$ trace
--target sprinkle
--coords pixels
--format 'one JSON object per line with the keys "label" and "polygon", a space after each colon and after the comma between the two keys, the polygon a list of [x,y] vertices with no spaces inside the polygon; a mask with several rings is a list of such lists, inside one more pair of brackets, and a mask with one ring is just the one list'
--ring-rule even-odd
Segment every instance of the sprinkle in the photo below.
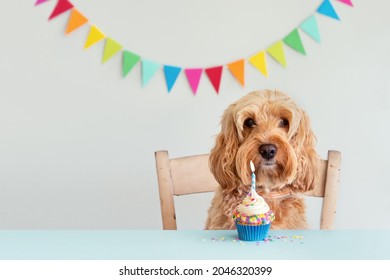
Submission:
{"label": "sprinkle", "polygon": [[292,238],[297,239],[303,239],[303,236],[294,235],[293,237],[292,235]]}

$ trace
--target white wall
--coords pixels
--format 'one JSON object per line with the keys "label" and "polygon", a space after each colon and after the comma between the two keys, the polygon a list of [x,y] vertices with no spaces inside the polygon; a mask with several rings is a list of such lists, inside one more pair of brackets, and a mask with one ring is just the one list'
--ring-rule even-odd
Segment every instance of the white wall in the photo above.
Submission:
{"label": "white wall", "polygon": [[[87,50],[82,50],[88,29],[86,25],[68,36],[63,34],[69,13],[48,22],[55,0],[34,8],[32,1],[8,1],[0,10],[1,45],[0,54],[0,229],[37,228],[141,228],[158,229],[161,225],[154,157],[155,150],[168,149],[172,157],[209,152],[218,131],[221,114],[228,105],[246,93],[256,89],[277,88],[288,93],[309,113],[318,141],[318,153],[324,157],[328,149],[342,150],[342,171],[336,223],[336,228],[390,228],[390,206],[389,199],[390,135],[390,21],[388,17],[389,1],[354,1],[354,8],[332,1],[341,18],[341,22],[317,15],[323,42],[319,45],[303,33],[302,37],[308,56],[303,56],[285,47],[288,67],[284,69],[268,57],[270,77],[266,79],[247,63],[246,87],[242,89],[225,68],[220,93],[216,95],[206,76],[202,77],[197,96],[193,96],[182,73],[171,93],[167,94],[164,78],[161,70],[145,88],[141,86],[139,64],[126,79],[121,78],[120,54],[102,65],[101,58],[104,44],[100,43]],[[187,67],[207,67],[222,64],[251,55],[283,37],[314,11],[321,1],[202,0],[184,1],[174,0],[156,1],[90,1],[72,0],[73,4],[101,29],[128,49],[156,62]],[[202,228],[211,195],[201,195],[194,198],[180,198],[177,203],[183,215],[178,217],[181,228]],[[319,213],[309,211],[310,221]]]}

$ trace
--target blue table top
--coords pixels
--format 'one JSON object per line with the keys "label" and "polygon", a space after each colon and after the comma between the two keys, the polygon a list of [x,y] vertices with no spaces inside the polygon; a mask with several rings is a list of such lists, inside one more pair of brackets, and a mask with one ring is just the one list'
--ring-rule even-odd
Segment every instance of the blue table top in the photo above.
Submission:
{"label": "blue table top", "polygon": [[0,235],[0,260],[138,260],[169,259],[173,260],[206,259],[234,260],[255,259],[280,260],[329,260],[338,259],[351,260],[390,259],[390,230],[332,230],[328,231],[318,230],[270,230],[268,240],[259,242],[245,242],[238,240],[236,231],[221,231],[189,230],[168,231],[158,230],[41,230],[1,230]]}

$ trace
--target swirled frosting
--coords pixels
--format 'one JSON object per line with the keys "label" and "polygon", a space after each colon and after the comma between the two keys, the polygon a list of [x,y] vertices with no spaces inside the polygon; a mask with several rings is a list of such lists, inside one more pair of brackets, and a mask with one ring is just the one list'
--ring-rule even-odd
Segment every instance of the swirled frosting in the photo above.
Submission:
{"label": "swirled frosting", "polygon": [[257,194],[255,190],[251,190],[244,199],[241,204],[238,205],[236,210],[233,214],[233,218],[237,223],[244,224],[258,224],[256,225],[268,224],[275,219],[275,215],[266,202],[262,197]]}

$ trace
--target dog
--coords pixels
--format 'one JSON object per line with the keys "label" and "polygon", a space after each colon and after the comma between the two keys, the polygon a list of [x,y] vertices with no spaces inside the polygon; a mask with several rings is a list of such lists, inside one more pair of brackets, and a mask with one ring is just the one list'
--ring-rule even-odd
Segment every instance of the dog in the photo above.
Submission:
{"label": "dog", "polygon": [[254,162],[256,178],[256,192],[263,197],[275,214],[275,219],[271,225],[271,229],[304,229],[308,227],[306,219],[304,199],[300,194],[313,189],[318,176],[318,156],[315,150],[316,138],[310,127],[310,122],[306,113],[296,105],[292,99],[286,94],[276,90],[262,90],[252,92],[230,105],[224,112],[221,123],[221,132],[217,135],[215,146],[211,151],[209,161],[210,169],[219,185],[212,200],[209,210],[205,228],[214,230],[223,229],[235,229],[235,224],[232,216],[233,212],[250,190],[251,186],[251,178],[250,161]]}

